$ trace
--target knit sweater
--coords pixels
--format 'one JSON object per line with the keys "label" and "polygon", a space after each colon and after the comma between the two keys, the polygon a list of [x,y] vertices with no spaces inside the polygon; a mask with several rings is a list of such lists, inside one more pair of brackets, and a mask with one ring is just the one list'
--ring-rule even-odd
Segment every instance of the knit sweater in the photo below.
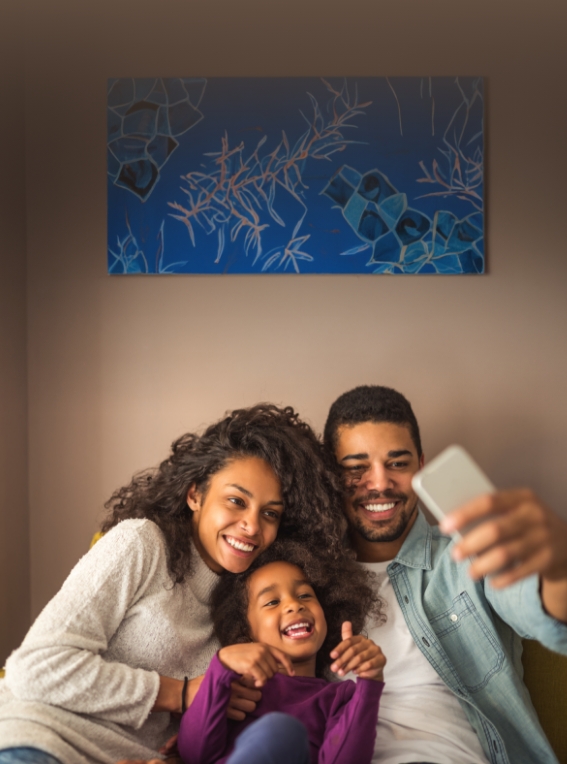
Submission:
{"label": "knit sweater", "polygon": [[0,750],[14,746],[33,746],[53,755],[65,764],[112,764],[121,758],[154,759],[160,746],[179,728],[169,712],[150,713],[158,694],[160,674],[178,679],[202,675],[219,646],[213,635],[208,606],[209,597],[217,578],[193,549],[193,574],[183,583],[174,586],[167,568],[166,544],[159,528],[151,520],[124,520],[104,536],[77,564],[60,590],[35,621],[22,644],[7,660],[5,679],[0,680]]}

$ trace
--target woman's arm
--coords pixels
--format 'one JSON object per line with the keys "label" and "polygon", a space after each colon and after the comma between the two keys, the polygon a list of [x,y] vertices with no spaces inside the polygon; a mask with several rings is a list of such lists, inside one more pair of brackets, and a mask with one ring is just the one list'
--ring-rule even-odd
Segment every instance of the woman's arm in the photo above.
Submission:
{"label": "woman's arm", "polygon": [[153,523],[135,524],[129,523],[120,524],[99,541],[91,551],[80,560],[58,593],[46,607],[31,628],[21,647],[7,661],[6,684],[17,698],[48,703],[74,712],[94,715],[105,720],[140,728],[155,704],[160,688],[160,678],[157,672],[133,667],[124,663],[110,662],[104,659],[109,643],[133,604],[142,599],[153,576],[163,564],[164,547],[160,532]]}

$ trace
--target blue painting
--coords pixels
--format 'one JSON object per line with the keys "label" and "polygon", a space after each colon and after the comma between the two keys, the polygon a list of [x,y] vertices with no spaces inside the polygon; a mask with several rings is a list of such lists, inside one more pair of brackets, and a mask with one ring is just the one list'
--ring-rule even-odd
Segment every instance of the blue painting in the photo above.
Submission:
{"label": "blue painting", "polygon": [[108,269],[110,274],[211,274],[234,273],[477,274],[485,271],[483,190],[484,186],[483,80],[477,77],[195,78],[117,78],[108,81]]}

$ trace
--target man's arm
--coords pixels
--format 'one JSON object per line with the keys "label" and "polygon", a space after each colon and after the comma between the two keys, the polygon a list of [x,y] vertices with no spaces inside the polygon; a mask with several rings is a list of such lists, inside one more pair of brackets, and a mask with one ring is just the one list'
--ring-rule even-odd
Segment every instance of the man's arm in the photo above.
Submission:
{"label": "man's arm", "polygon": [[530,490],[509,490],[479,497],[469,502],[445,518],[440,527],[443,532],[448,533],[459,530],[471,522],[486,519],[462,538],[454,547],[452,553],[455,560],[474,557],[469,570],[474,580],[490,575],[490,585],[496,589],[501,589],[534,574],[539,576],[541,601],[546,612],[560,622],[567,623],[567,522],[553,512]]}

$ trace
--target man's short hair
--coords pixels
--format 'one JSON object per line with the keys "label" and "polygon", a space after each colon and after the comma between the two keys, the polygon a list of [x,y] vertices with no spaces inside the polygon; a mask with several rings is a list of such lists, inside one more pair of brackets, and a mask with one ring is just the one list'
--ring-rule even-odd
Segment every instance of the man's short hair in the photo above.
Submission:
{"label": "man's short hair", "polygon": [[351,426],[367,422],[379,423],[385,422],[408,427],[419,458],[422,454],[422,449],[419,428],[415,415],[408,400],[400,393],[391,388],[374,385],[366,385],[357,387],[341,395],[331,406],[324,430],[324,438],[325,446],[332,452],[336,449],[339,428],[344,425]]}

